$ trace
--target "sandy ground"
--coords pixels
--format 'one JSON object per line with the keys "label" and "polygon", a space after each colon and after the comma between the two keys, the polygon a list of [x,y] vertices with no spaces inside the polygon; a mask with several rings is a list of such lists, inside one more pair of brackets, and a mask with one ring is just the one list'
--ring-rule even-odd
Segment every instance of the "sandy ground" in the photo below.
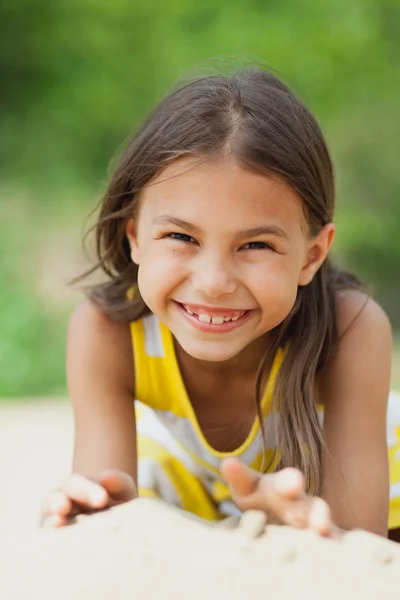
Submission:
{"label": "sandy ground", "polygon": [[232,527],[214,527],[158,501],[140,499],[91,517],[84,517],[78,524],[59,530],[39,530],[37,524],[42,498],[70,469],[73,434],[71,409],[67,401],[46,401],[0,404],[0,465],[2,476],[2,492],[0,496],[0,597],[15,600],[39,597],[43,600],[130,600],[135,597],[149,600],[218,598],[224,600],[243,600],[267,595],[279,600],[320,600],[338,600],[398,598],[400,593],[400,549],[398,545],[363,532],[350,532],[339,541],[325,540],[310,532],[265,525],[265,515],[248,513]]}
{"label": "sandy ground", "polygon": [[0,597],[15,600],[38,598],[42,600],[129,600],[136,597],[145,600],[185,600],[189,597],[193,600],[246,600],[250,598],[269,597],[279,600],[339,600],[398,598],[400,591],[400,551],[397,545],[363,532],[348,533],[339,541],[323,539],[309,531],[270,526],[254,527],[259,519],[242,519],[237,528],[228,530],[202,523],[167,505],[151,499],[140,499],[87,518],[76,525],[58,530],[2,536],[0,547]]}
{"label": "sandy ground", "polygon": [[11,531],[32,530],[36,528],[42,499],[47,490],[55,486],[70,470],[73,439],[73,428],[71,408],[66,400],[29,400],[17,402],[0,402],[0,467],[1,479],[0,510],[0,532]]}

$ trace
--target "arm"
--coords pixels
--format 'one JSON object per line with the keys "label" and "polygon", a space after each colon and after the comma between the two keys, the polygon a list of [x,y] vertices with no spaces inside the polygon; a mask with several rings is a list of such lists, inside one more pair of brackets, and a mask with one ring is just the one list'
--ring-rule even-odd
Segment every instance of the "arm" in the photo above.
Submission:
{"label": "arm", "polygon": [[67,345],[67,373],[68,387],[74,411],[75,435],[73,470],[89,477],[97,476],[100,470],[108,468],[118,469],[129,474],[136,480],[136,437],[135,430],[133,365],[132,348],[128,323],[115,323],[102,314],[90,301],[86,300],[74,312],[70,321]]}
{"label": "arm", "polygon": [[391,335],[388,319],[378,305],[358,292],[345,292],[338,300],[338,322],[341,339],[335,356],[316,383],[317,398],[325,403],[324,435],[329,454],[323,456],[324,481],[321,498],[306,496],[304,476],[295,469],[286,469],[274,474],[263,475],[246,467],[236,459],[226,459],[222,466],[222,474],[231,487],[233,497],[241,510],[258,509],[266,512],[269,522],[311,528],[323,535],[338,537],[337,525],[343,530],[359,527],[387,537],[388,507],[388,461],[386,437],[386,412],[389,390],[391,347]]}
{"label": "arm", "polygon": [[391,332],[388,319],[380,307],[372,300],[366,301],[365,296],[358,292],[345,292],[338,296],[337,313],[340,340],[336,354],[320,378],[319,395],[325,406],[324,437],[328,452],[323,457],[324,480],[322,494],[332,511],[333,521],[343,529],[362,528],[375,533],[386,536],[387,530],[389,494],[389,478],[386,433],[386,415],[390,381],[391,349]]}
{"label": "arm", "polygon": [[59,527],[68,524],[76,514],[105,508],[109,505],[129,500],[136,496],[136,439],[133,394],[133,364],[129,325],[125,323],[114,323],[89,302],[85,301],[74,311],[69,324],[67,351],[67,379],[74,412],[75,434],[73,473],[64,480],[58,488],[47,495],[43,504],[42,526]]}

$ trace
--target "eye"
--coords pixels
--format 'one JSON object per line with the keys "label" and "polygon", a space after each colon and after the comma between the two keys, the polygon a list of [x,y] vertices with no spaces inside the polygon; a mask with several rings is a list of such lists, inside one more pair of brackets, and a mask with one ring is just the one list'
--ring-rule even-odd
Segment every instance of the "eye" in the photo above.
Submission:
{"label": "eye", "polygon": [[172,232],[167,234],[164,237],[184,242],[192,243],[196,243],[196,240],[192,237],[186,234],[176,232]]}
{"label": "eye", "polygon": [[255,241],[257,242],[250,242],[242,246],[242,249],[248,250],[259,249],[266,249],[270,250],[275,251],[275,248],[270,244],[263,242]]}

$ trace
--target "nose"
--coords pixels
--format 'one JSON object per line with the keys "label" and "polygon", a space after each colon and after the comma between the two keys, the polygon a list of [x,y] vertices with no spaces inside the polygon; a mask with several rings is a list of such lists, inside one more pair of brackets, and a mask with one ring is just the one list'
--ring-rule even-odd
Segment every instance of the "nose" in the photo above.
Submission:
{"label": "nose", "polygon": [[229,294],[233,294],[236,290],[238,286],[238,282],[234,275],[234,270],[232,265],[220,255],[214,252],[203,252],[201,256],[198,256],[192,274],[192,282],[195,288],[205,296],[212,298],[217,298]]}

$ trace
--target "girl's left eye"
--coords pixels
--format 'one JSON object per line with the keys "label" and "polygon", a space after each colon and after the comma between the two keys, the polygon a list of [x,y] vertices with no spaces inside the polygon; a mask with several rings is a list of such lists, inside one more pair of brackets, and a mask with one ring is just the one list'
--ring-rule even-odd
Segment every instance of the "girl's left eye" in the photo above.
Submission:
{"label": "girl's left eye", "polygon": [[180,241],[192,243],[196,243],[196,240],[192,237],[186,234],[175,232],[171,232],[173,233],[168,233],[165,237],[172,239],[174,239]]}
{"label": "girl's left eye", "polygon": [[242,248],[246,250],[249,249],[264,249],[275,250],[275,248],[271,245],[267,243],[263,242],[257,242],[259,241],[255,242],[250,242],[242,246]]}

